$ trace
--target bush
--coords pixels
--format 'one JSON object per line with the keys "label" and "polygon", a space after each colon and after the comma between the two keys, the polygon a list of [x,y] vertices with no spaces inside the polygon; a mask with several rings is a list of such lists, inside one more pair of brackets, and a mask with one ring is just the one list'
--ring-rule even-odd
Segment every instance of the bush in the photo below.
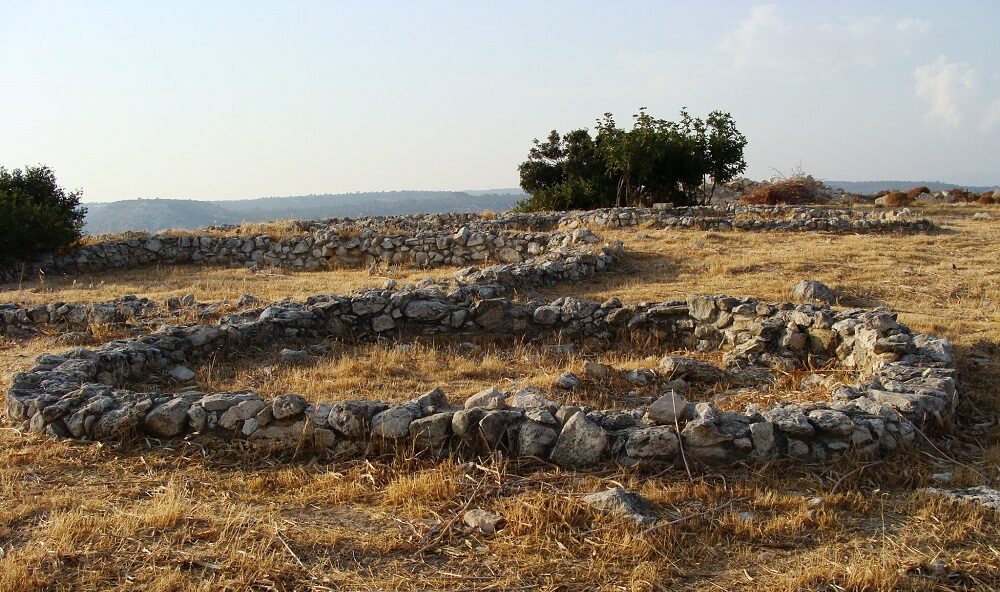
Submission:
{"label": "bush", "polygon": [[902,207],[911,205],[913,201],[913,197],[910,196],[908,192],[906,193],[899,191],[893,191],[884,196],[883,201],[884,205],[890,207]]}
{"label": "bush", "polygon": [[831,198],[831,194],[824,184],[810,176],[798,176],[787,179],[760,184],[741,195],[741,202],[754,205],[791,205],[820,204],[827,203]]}
{"label": "bush", "polygon": [[581,209],[617,206],[648,206],[658,202],[671,202],[675,205],[688,205],[709,202],[719,184],[726,183],[747,168],[743,153],[747,140],[737,129],[730,114],[715,110],[704,119],[692,117],[682,109],[678,123],[654,118],[643,109],[634,116],[632,130],[619,128],[610,112],[597,122],[597,133],[593,137],[587,129],[576,129],[562,136],[554,129],[544,143],[536,139],[527,160],[519,165],[520,185],[530,196],[519,202],[517,208],[523,211]]}
{"label": "bush", "polygon": [[918,187],[912,188],[906,191],[906,195],[911,198],[915,198],[920,195],[926,193],[931,193],[930,189],[925,186],[920,186]]}
{"label": "bush", "polygon": [[80,238],[86,210],[79,205],[82,192],[78,191],[67,194],[57,183],[54,173],[45,165],[9,171],[0,166],[0,258],[8,262],[28,258],[37,254],[59,250],[73,244]]}
{"label": "bush", "polygon": [[998,203],[1000,191],[987,191],[982,194],[975,202],[981,205],[990,205]]}

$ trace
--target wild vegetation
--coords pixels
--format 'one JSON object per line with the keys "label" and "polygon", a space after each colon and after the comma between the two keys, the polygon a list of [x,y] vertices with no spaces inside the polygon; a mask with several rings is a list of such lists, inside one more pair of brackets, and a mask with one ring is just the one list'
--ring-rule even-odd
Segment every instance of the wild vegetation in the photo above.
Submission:
{"label": "wild vegetation", "polygon": [[670,202],[676,205],[689,205],[710,202],[717,185],[729,181],[747,168],[742,152],[748,141],[737,129],[731,114],[714,110],[705,120],[693,117],[685,110],[681,111],[679,121],[675,122],[652,117],[644,108],[634,116],[632,130],[619,128],[610,112],[597,122],[595,137],[587,129],[576,129],[562,136],[554,129],[543,143],[536,139],[527,160],[519,166],[521,186],[530,196],[518,203],[519,209],[527,211],[581,209],[617,206],[649,206],[656,202]]}
{"label": "wild vegetation", "polygon": [[0,166],[0,262],[8,262],[34,254],[53,251],[71,245],[80,238],[86,210],[80,206],[81,191],[68,192],[58,185],[54,172],[44,165],[8,170]]}

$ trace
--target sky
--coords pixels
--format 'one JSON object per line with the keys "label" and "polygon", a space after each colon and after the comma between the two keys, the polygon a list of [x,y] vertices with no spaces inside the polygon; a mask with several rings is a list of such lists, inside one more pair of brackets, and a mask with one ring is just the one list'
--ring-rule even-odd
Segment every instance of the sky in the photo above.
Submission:
{"label": "sky", "polygon": [[730,112],[747,139],[748,177],[759,179],[802,172],[834,180],[936,180],[975,185],[1000,184],[1000,4],[997,0],[865,2],[494,2],[202,1],[136,2],[0,0],[0,167],[48,164],[64,187],[83,190],[84,202],[157,197],[211,199],[409,189],[459,190],[518,186],[517,164],[525,159],[533,138],[593,125],[605,111],[624,125],[641,106],[655,116],[672,120],[683,106],[701,117],[716,109]]}

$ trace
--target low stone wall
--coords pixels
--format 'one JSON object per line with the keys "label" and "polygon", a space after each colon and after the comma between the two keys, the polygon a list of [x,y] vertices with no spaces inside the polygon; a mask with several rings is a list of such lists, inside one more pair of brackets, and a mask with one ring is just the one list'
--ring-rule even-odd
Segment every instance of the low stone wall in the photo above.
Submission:
{"label": "low stone wall", "polygon": [[[890,313],[762,302],[725,296],[690,297],[685,301],[624,305],[616,300],[601,303],[567,297],[545,304],[484,297],[477,284],[453,290],[375,291],[348,296],[316,296],[303,304],[279,303],[256,313],[226,317],[214,325],[166,326],[147,336],[40,357],[35,368],[14,375],[7,395],[8,415],[21,429],[53,436],[101,440],[127,438],[139,433],[165,438],[208,436],[244,440],[266,449],[306,451],[327,455],[357,454],[398,446],[440,454],[500,453],[545,458],[561,466],[583,467],[605,462],[675,461],[681,454],[710,463],[753,462],[788,456],[822,463],[849,453],[887,454],[914,437],[914,427],[950,419],[957,401],[952,351],[946,340],[911,332]],[[834,361],[857,372],[857,385],[833,390],[829,402],[748,409],[745,413],[721,412],[708,402],[686,405],[666,422],[661,401],[632,410],[600,410],[563,406],[528,390],[510,394],[486,391],[459,405],[450,405],[440,388],[401,404],[361,400],[311,404],[294,393],[268,400],[250,392],[146,394],[122,388],[125,381],[143,379],[154,373],[184,377],[177,369],[210,357],[273,344],[282,340],[396,338],[406,335],[506,335],[522,340],[569,339],[592,346],[613,347],[633,339],[656,339],[665,345],[706,350],[722,347],[729,365],[793,366],[807,359]]]}
{"label": "low stone wall", "polygon": [[933,232],[938,228],[927,219],[917,219],[907,210],[863,210],[819,208],[803,206],[754,206],[732,203],[720,206],[673,208],[617,208],[569,213],[560,220],[560,226],[566,228],[589,226],[608,228],[643,226],[654,228],[677,228],[721,231],[806,232],[814,231],[864,233],[884,232],[903,233]]}
{"label": "low stone wall", "polygon": [[22,267],[0,270],[0,281],[15,281],[24,276],[30,278],[40,271],[46,274],[75,274],[152,265],[168,265],[192,263],[262,267],[269,266],[309,270],[325,269],[338,266],[367,267],[377,264],[412,264],[426,267],[459,266],[492,262],[516,263],[582,242],[597,242],[596,236],[586,231],[530,233],[499,230],[471,230],[464,226],[456,230],[418,230],[410,234],[381,232],[377,230],[334,227],[277,239],[263,235],[247,237],[183,236],[154,236],[142,239],[137,238],[85,247],[68,254],[43,257]]}
{"label": "low stone wall", "polygon": [[[598,236],[586,230],[578,230],[564,235],[556,235],[559,246],[521,262],[497,264],[483,268],[471,267],[456,272],[451,280],[432,284],[439,288],[460,288],[467,292],[474,291],[478,297],[492,298],[520,288],[546,286],[563,282],[577,282],[606,270],[620,261],[623,251],[621,242],[597,247]],[[173,313],[210,317],[218,313],[219,305],[196,303],[192,294],[183,298],[170,298],[161,305],[148,299],[129,296],[103,303],[55,303],[32,305],[13,303],[0,303],[0,335],[19,336],[33,334],[46,329],[69,330],[84,330],[93,325],[118,326],[133,322],[168,322]],[[233,305],[237,307],[254,306],[257,300],[245,294]]]}
{"label": "low stone wall", "polygon": [[[40,273],[66,275],[150,265],[169,265],[191,263],[245,266],[275,266],[309,270],[325,269],[334,266],[370,266],[374,264],[411,264],[429,267],[474,265],[491,262],[518,263],[584,239],[571,233],[583,231],[584,225],[611,228],[643,226],[728,231],[928,232],[937,228],[928,220],[913,220],[907,212],[839,210],[793,206],[752,206],[730,204],[722,206],[671,208],[617,208],[578,212],[526,214],[514,213],[485,217],[475,214],[438,214],[297,222],[289,230],[297,234],[279,239],[268,236],[156,236],[95,244],[61,255],[47,255],[21,265],[0,269],[0,283],[33,278]],[[235,226],[218,228],[217,232],[235,231]]]}

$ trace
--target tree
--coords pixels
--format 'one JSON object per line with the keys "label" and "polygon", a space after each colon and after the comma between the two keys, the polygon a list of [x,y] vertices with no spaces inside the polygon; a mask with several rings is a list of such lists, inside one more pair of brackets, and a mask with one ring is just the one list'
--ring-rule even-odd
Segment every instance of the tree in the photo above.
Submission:
{"label": "tree", "polygon": [[676,205],[706,204],[710,201],[718,184],[727,182],[746,169],[742,151],[747,142],[728,113],[713,111],[706,120],[694,118],[683,108],[678,123],[654,118],[643,107],[633,118],[632,130],[625,130],[618,127],[611,112],[597,121],[597,136],[592,139],[587,129],[576,130],[562,137],[554,130],[545,143],[535,140],[528,160],[520,165],[521,186],[531,196],[518,204],[523,210],[545,210],[618,206],[648,206],[655,202],[668,201]]}
{"label": "tree", "polygon": [[79,205],[82,192],[78,191],[68,193],[58,185],[53,171],[45,165],[27,166],[23,169],[8,170],[0,166],[0,259],[12,260],[26,258],[39,253],[55,251],[74,244],[81,236],[86,210]]}
{"label": "tree", "polygon": [[606,172],[607,167],[599,147],[586,129],[577,129],[562,136],[554,129],[544,143],[534,139],[534,146],[529,153],[529,159],[519,166],[521,186],[531,197],[518,203],[518,208],[525,210],[544,210],[589,209],[611,205],[607,201],[612,183]]}

